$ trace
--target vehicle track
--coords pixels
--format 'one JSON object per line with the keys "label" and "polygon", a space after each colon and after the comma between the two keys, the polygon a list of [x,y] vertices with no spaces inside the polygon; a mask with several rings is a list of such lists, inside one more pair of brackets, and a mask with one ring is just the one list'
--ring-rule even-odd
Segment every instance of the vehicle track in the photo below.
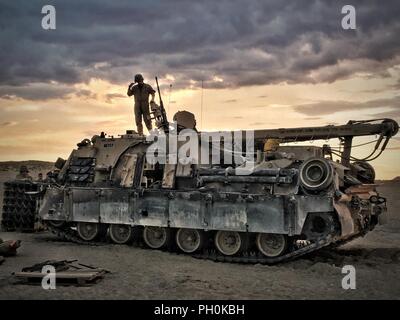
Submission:
{"label": "vehicle track", "polygon": [[[194,258],[199,259],[209,260],[217,262],[222,262],[248,264],[258,264],[271,265],[290,261],[328,246],[336,247],[344,244],[352,240],[357,237],[362,236],[362,234],[358,234],[344,240],[340,240],[338,237],[328,236],[315,241],[307,245],[295,249],[281,256],[273,258],[265,257],[260,252],[252,251],[242,252],[240,256],[224,256],[215,249],[209,248],[193,254],[186,254],[177,250],[172,246],[162,250],[175,254],[184,255],[189,255]],[[51,232],[59,237],[78,244],[89,245],[104,245],[105,241],[84,241],[78,236],[76,231],[69,227],[59,228],[47,223],[48,228]],[[150,249],[146,247],[144,243],[139,239],[132,242],[135,247]]]}

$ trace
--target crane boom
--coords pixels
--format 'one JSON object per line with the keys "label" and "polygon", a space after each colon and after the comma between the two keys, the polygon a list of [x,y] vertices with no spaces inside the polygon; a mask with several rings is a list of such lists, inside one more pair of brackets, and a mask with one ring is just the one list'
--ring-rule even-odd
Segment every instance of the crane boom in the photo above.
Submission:
{"label": "crane boom", "polygon": [[[359,121],[350,121],[344,125],[330,125],[318,127],[283,128],[276,129],[256,130],[254,132],[254,137],[256,141],[263,140],[270,138],[280,139],[283,142],[307,141],[314,140],[325,140],[333,138],[342,138],[360,136],[377,135],[375,134],[381,135],[384,137],[392,137],[398,132],[399,126],[396,121],[389,119],[375,119],[377,120]],[[376,122],[381,120],[380,124]]]}
{"label": "crane boom", "polygon": [[[254,130],[254,138],[255,148],[260,150],[267,139],[278,139],[281,143],[292,142],[298,142],[318,140],[326,140],[334,138],[339,138],[343,145],[343,150],[341,153],[341,163],[345,166],[350,165],[352,144],[353,137],[379,135],[373,151],[369,156],[361,160],[370,161],[376,159],[385,149],[391,137],[397,134],[399,130],[399,124],[394,120],[386,118],[382,119],[377,119],[356,121],[352,120],[344,125],[330,125],[318,127],[281,128],[275,129],[266,129]],[[375,152],[380,148],[378,156],[374,156]]]}

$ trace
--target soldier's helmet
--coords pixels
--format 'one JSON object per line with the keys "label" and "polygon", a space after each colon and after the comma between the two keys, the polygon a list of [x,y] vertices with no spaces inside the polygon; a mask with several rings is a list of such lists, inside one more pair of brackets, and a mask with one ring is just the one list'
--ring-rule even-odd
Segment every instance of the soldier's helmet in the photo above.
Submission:
{"label": "soldier's helmet", "polygon": [[138,83],[144,80],[143,76],[140,74],[136,74],[134,78],[134,80],[137,84]]}
{"label": "soldier's helmet", "polygon": [[22,165],[20,168],[20,173],[28,173],[29,171],[27,167],[28,166]]}

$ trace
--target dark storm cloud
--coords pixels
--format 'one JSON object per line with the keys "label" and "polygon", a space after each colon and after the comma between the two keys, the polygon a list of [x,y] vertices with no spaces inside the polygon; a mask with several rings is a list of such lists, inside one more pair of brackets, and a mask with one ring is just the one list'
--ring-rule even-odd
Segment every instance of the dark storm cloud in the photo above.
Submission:
{"label": "dark storm cloud", "polygon": [[125,98],[126,96],[122,94],[116,93],[109,93],[111,94],[106,94],[106,102],[108,103],[112,103],[114,99],[116,99]]}
{"label": "dark storm cloud", "polygon": [[27,85],[18,86],[0,85],[0,99],[11,99],[20,98],[28,100],[44,100],[56,98],[65,98],[75,90],[66,85],[43,83],[32,83]]}
{"label": "dark storm cloud", "polygon": [[75,94],[78,98],[91,99],[95,99],[97,98],[97,94],[89,90],[85,89],[80,89],[75,92]]}
{"label": "dark storm cloud", "polygon": [[397,83],[394,84],[389,87],[390,89],[399,90],[400,90],[400,78],[397,82]]}
{"label": "dark storm cloud", "polygon": [[[69,85],[96,77],[122,84],[131,81],[135,72],[142,72],[147,79],[157,74],[161,77],[171,73],[175,77],[174,88],[200,86],[202,80],[205,88],[222,88],[262,84],[331,82],[349,77],[359,72],[370,73],[384,77],[388,75],[387,68],[398,62],[400,51],[400,7],[397,0],[354,2],[357,12],[357,30],[344,31],[341,27],[341,8],[347,1],[279,1],[206,1],[196,2],[179,0],[163,1],[112,1],[100,0],[76,1],[51,1],[57,11],[57,29],[46,31],[41,28],[41,9],[48,1],[14,1],[0,0],[0,85],[17,86],[54,81]],[[3,95],[13,95],[11,91]]]}
{"label": "dark storm cloud", "polygon": [[397,107],[397,109],[392,110],[379,113],[374,113],[373,116],[381,118],[391,118],[400,119],[400,107]]}
{"label": "dark storm cloud", "polygon": [[17,124],[17,122],[11,121],[6,121],[8,122],[4,122],[0,124],[0,126],[7,127],[9,126],[13,126]]}
{"label": "dark storm cloud", "polygon": [[374,116],[385,117],[384,114],[389,117],[389,114],[395,114],[399,115],[400,96],[393,97],[395,98],[379,99],[370,100],[363,102],[337,101],[320,101],[318,102],[293,106],[292,107],[295,111],[303,114],[309,116],[327,115],[332,114],[338,112],[350,111],[355,110],[363,110],[368,109],[373,111],[379,109],[386,108],[394,110],[385,111],[380,113],[373,112]]}

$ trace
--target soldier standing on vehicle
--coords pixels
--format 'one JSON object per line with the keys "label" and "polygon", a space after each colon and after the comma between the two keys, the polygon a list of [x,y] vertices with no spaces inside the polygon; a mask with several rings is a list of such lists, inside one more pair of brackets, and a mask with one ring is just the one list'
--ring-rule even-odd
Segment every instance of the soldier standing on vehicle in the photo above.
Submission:
{"label": "soldier standing on vehicle", "polygon": [[130,84],[128,88],[127,95],[130,96],[134,95],[135,103],[134,108],[135,116],[135,120],[138,134],[143,136],[143,132],[142,117],[149,132],[152,128],[152,124],[150,115],[149,104],[149,95],[151,95],[151,102],[154,102],[155,94],[155,90],[148,84],[144,83],[144,77],[140,74],[136,74],[134,80],[135,82]]}
{"label": "soldier standing on vehicle", "polygon": [[16,177],[17,180],[27,180],[31,181],[33,180],[31,176],[29,175],[29,171],[27,167],[28,166],[22,165],[20,168],[19,174]]}

